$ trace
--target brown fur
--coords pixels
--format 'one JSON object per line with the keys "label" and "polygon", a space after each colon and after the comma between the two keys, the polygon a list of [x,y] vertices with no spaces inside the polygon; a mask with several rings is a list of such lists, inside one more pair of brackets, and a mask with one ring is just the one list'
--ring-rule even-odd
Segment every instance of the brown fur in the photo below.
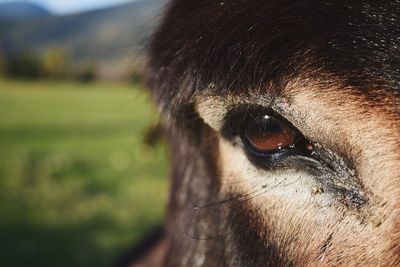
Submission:
{"label": "brown fur", "polygon": [[[170,5],[165,17],[149,48],[148,81],[156,102],[165,116],[172,150],[172,182],[168,224],[169,252],[165,262],[169,266],[400,266],[400,85],[400,31],[397,23],[400,18],[400,1],[316,1],[312,0],[298,1],[232,0],[220,1],[173,0]],[[239,125],[247,109],[272,110],[287,119],[312,143],[320,160],[299,155],[283,159],[280,165],[269,168],[260,168],[251,161],[239,136],[227,136],[226,129],[230,125]],[[229,116],[236,108],[241,112],[235,118]]]}
{"label": "brown fur", "polygon": [[[399,255],[397,250],[390,249],[398,244],[400,240],[396,236],[398,232],[396,215],[400,201],[398,191],[400,187],[398,163],[400,159],[398,154],[399,148],[398,124],[394,123],[395,108],[383,103],[374,102],[370,103],[358,95],[352,96],[351,89],[341,90],[325,88],[323,97],[318,96],[322,89],[310,84],[303,85],[299,82],[291,84],[284,92],[285,98],[276,97],[272,106],[278,105],[277,109],[284,110],[283,114],[292,114],[292,110],[296,110],[296,117],[287,116],[313,140],[351,157],[369,200],[369,204],[355,213],[344,210],[343,207],[330,204],[332,208],[323,208],[321,203],[306,202],[302,208],[289,200],[285,204],[283,199],[276,198],[270,191],[246,204],[246,210],[257,210],[257,217],[253,219],[259,222],[258,231],[261,235],[266,229],[273,229],[274,238],[268,237],[275,244],[282,243],[282,238],[287,245],[281,253],[290,258],[295,264],[338,266],[359,266],[363,264],[396,266],[399,262]],[[224,113],[217,109],[229,110],[229,105],[236,105],[240,102],[255,103],[271,103],[263,99],[241,97],[229,100],[218,98],[213,101],[211,96],[206,96],[204,101],[208,104],[200,104],[199,112],[210,125],[219,125],[222,118],[214,115]],[[236,186],[228,188],[226,191],[245,194],[253,190],[254,182],[249,183],[248,170],[243,177],[239,176],[247,166],[230,159],[222,159],[222,168],[227,169],[230,174],[222,175],[223,179],[235,178]],[[229,144],[223,144],[220,148],[222,156],[234,157]],[[322,220],[321,225],[315,223]],[[239,162],[246,161],[243,157]],[[238,179],[243,179],[239,184]]]}

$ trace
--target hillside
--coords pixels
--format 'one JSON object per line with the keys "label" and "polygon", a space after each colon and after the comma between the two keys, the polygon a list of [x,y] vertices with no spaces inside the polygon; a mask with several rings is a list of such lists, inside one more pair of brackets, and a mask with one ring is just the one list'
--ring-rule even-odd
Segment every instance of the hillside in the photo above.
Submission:
{"label": "hillside", "polygon": [[103,72],[107,73],[118,72],[120,68],[125,68],[140,58],[143,53],[143,48],[152,30],[157,23],[159,15],[164,4],[165,0],[142,0],[114,7],[65,16],[53,16],[34,18],[21,21],[0,23],[0,53],[11,54],[29,50],[30,52],[41,53],[50,49],[60,49],[66,52],[74,63],[78,64],[83,62],[92,64],[104,69]]}
{"label": "hillside", "polygon": [[52,15],[49,11],[42,7],[28,2],[9,2],[11,3],[6,3],[0,4],[0,20],[15,20],[31,18],[47,16]]}

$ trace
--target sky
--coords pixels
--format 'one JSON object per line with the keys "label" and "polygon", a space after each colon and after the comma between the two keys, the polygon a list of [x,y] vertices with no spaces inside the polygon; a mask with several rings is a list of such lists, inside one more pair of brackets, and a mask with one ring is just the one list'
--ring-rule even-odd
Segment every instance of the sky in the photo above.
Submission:
{"label": "sky", "polygon": [[[46,8],[52,12],[56,14],[69,14],[77,12],[89,10],[97,8],[106,7],[128,2],[133,0],[27,0],[27,1],[38,4]],[[21,0],[0,0],[0,3],[21,2]]]}

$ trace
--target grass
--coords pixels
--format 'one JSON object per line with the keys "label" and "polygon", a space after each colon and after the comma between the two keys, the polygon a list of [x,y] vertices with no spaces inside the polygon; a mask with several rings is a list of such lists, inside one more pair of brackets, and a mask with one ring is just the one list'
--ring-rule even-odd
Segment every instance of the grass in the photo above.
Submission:
{"label": "grass", "polygon": [[145,93],[132,85],[99,83],[86,85],[64,82],[29,82],[0,80],[0,234],[2,241],[0,245],[0,266],[86,266],[109,266],[127,249],[134,244],[156,225],[163,222],[167,189],[167,165],[163,146],[149,147],[142,142],[147,127],[155,122],[156,118]]}

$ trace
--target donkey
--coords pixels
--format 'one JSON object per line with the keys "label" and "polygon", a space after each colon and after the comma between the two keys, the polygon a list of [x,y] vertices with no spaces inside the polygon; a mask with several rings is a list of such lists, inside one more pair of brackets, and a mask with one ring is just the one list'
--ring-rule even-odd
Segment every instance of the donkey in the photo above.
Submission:
{"label": "donkey", "polygon": [[149,46],[147,75],[149,88],[163,116],[171,149],[172,183],[168,209],[166,266],[400,266],[400,0],[356,0],[172,0]]}

